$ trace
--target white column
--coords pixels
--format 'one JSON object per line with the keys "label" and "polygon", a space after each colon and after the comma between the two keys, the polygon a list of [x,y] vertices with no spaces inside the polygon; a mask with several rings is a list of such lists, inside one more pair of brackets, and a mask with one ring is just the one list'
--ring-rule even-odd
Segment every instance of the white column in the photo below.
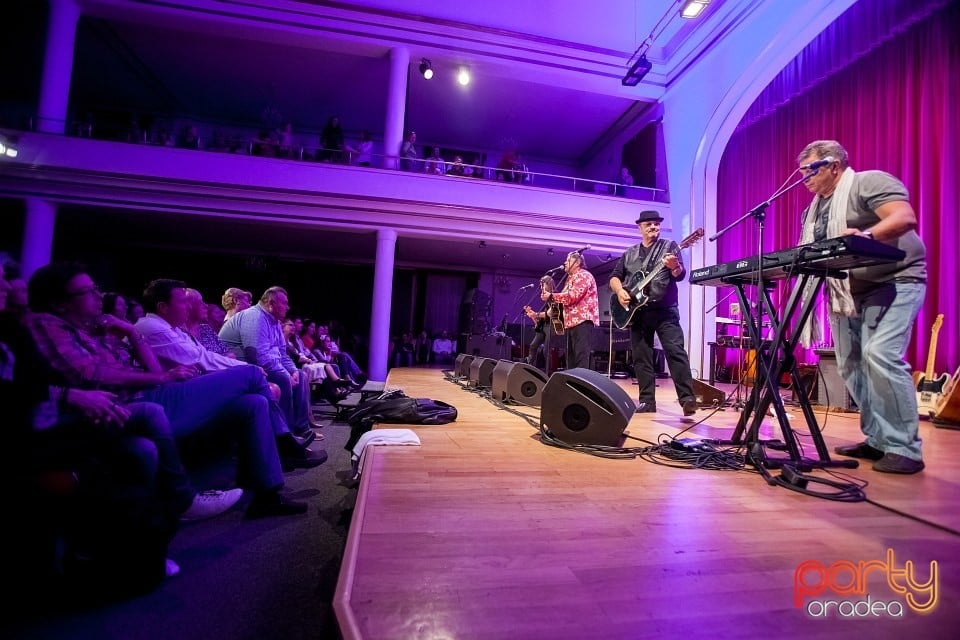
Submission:
{"label": "white column", "polygon": [[56,221],[56,204],[50,201],[38,198],[26,198],[26,215],[21,254],[21,265],[24,279],[28,279],[33,272],[51,261],[55,221]]}
{"label": "white column", "polygon": [[50,11],[40,91],[37,124],[36,129],[41,132],[63,134],[66,130],[66,121],[77,27],[80,14],[79,8],[74,0],[50,0]]}
{"label": "white column", "polygon": [[371,380],[385,381],[388,369],[387,354],[389,344],[393,273],[397,236],[396,230],[391,228],[380,228],[377,233],[377,249],[375,267],[371,319],[369,359],[369,376]]}
{"label": "white column", "polygon": [[397,168],[399,149],[404,137],[404,124],[406,103],[407,83],[410,57],[409,50],[404,47],[397,47],[390,50],[389,55],[389,72],[385,123],[384,128],[384,168]]}

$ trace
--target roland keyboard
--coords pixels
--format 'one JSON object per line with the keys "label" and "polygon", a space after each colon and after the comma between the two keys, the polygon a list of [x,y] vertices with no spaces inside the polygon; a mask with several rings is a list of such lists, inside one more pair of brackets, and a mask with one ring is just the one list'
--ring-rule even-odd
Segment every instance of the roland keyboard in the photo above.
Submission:
{"label": "roland keyboard", "polygon": [[[905,252],[889,245],[863,236],[850,235],[823,240],[763,255],[764,268],[762,276],[764,280],[777,280],[793,277],[807,273],[827,273],[900,261],[905,258]],[[690,279],[691,283],[706,286],[723,286],[740,282],[752,282],[757,278],[758,256],[747,258],[693,270]]]}

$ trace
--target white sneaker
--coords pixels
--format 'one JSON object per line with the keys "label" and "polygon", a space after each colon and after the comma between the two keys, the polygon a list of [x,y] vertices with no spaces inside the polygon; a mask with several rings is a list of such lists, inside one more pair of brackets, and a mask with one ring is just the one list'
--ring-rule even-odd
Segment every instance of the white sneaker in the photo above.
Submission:
{"label": "white sneaker", "polygon": [[183,521],[193,521],[207,519],[218,515],[230,509],[241,497],[244,491],[238,488],[225,491],[211,490],[199,492],[195,497],[190,507],[179,517]]}
{"label": "white sneaker", "polygon": [[165,558],[165,578],[172,578],[176,576],[180,573],[180,566],[173,560],[169,558]]}

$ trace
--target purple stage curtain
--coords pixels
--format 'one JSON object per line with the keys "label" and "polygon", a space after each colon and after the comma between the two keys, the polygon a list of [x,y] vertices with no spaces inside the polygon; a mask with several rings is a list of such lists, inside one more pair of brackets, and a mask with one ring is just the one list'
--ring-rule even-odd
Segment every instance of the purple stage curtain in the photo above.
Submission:
{"label": "purple stage curtain", "polygon": [[[726,147],[719,171],[717,209],[718,230],[768,198],[797,168],[796,156],[809,141],[835,138],[848,150],[851,166],[857,170],[882,169],[898,177],[906,184],[919,219],[919,232],[927,248],[928,288],[926,300],[915,327],[906,359],[917,369],[925,369],[933,321],[939,312],[946,316],[939,334],[935,370],[952,372],[960,363],[960,305],[957,278],[960,249],[960,192],[956,183],[960,180],[960,38],[960,2],[892,2],[888,0],[861,0],[796,57],[756,101]],[[764,252],[795,246],[799,240],[800,215],[813,196],[801,185],[771,204],[765,221]],[[727,234],[718,242],[718,263],[757,254],[757,224],[751,218]],[[782,305],[789,294],[786,282],[778,285],[775,300]],[[799,361],[811,360],[811,353],[802,353]],[[867,52],[869,41],[876,46]]]}

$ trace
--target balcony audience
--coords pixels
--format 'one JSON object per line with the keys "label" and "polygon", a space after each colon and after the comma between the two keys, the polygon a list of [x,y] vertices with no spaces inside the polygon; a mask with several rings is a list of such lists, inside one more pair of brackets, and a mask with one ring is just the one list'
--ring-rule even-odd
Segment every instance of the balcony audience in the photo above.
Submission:
{"label": "balcony audience", "polygon": [[417,171],[419,167],[417,160],[419,156],[415,143],[417,138],[416,132],[411,131],[401,145],[400,152],[400,168],[405,171]]}
{"label": "balcony audience", "polygon": [[321,140],[320,161],[327,162],[342,163],[344,159],[344,154],[345,144],[344,133],[338,116],[331,116],[321,133]]}

